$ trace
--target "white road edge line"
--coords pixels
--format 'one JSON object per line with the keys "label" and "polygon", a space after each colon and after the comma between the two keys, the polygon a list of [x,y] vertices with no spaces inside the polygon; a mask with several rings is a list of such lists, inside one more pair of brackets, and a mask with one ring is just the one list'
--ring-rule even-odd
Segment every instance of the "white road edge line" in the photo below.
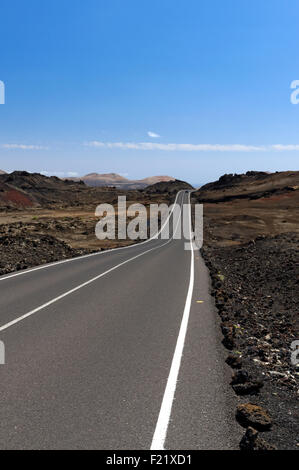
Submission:
{"label": "white road edge line", "polygon": [[179,195],[179,194],[185,190],[180,190],[177,194],[174,202],[173,207],[165,223],[157,234],[151,238],[139,243],[137,243],[127,246],[115,248],[99,252],[89,254],[68,259],[64,260],[58,261],[33,268],[27,269],[20,272],[9,274],[0,278],[0,282],[8,279],[26,274],[31,273],[35,271],[52,267],[62,264],[81,260],[87,258],[95,256],[103,255],[111,252],[130,248],[140,246],[153,240],[158,239],[158,237],[167,223],[173,211]]}
{"label": "white road edge line", "polygon": [[180,329],[175,350],[167,383],[162,402],[160,411],[155,430],[151,446],[151,450],[164,450],[165,441],[166,439],[176,389],[184,347],[189,320],[192,299],[194,287],[194,250],[192,236],[191,211],[191,195],[189,192],[189,204],[190,208],[189,217],[191,256],[190,278],[188,291]]}
{"label": "white road edge line", "polygon": [[[121,263],[115,266],[95,277],[89,280],[51,300],[23,315],[7,323],[0,327],[0,332],[1,332],[20,322],[47,307],[53,304],[67,296],[92,283],[120,267],[146,254],[164,246],[171,242],[176,232],[179,223],[181,219],[182,208],[181,210],[179,219],[175,229],[171,238],[167,242],[162,244],[157,247],[152,248]],[[161,230],[162,231],[170,217],[173,211],[172,210],[166,222],[163,226]]]}

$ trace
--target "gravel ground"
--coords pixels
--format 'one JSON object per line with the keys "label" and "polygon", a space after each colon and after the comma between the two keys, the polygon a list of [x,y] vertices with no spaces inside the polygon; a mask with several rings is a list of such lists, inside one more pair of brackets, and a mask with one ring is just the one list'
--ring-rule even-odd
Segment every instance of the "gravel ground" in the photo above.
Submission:
{"label": "gravel ground", "polygon": [[203,256],[211,272],[212,284],[212,291],[222,322],[223,341],[229,352],[228,361],[233,369],[232,386],[239,397],[241,403],[251,403],[261,406],[270,414],[272,421],[271,427],[262,433],[262,438],[279,449],[298,449],[299,422],[298,395],[298,383],[299,367],[291,363],[291,343],[299,339],[298,322],[299,301],[298,294],[299,273],[298,260],[298,234],[289,233],[271,237],[259,237],[254,241],[244,245],[225,247],[215,247],[211,246],[203,248]]}
{"label": "gravel ground", "polygon": [[73,249],[65,243],[50,235],[40,235],[26,234],[26,236],[20,235],[5,235],[0,237],[0,251],[1,255],[0,260],[0,276],[8,273],[33,267],[44,264],[78,256],[88,253],[88,250]]}

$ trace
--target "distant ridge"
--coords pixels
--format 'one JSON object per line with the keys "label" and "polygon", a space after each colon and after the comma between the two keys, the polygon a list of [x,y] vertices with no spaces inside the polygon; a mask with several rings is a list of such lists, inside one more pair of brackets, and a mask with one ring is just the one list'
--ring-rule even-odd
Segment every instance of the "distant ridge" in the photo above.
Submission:
{"label": "distant ridge", "polygon": [[182,190],[193,190],[194,188],[188,183],[184,181],[178,180],[172,180],[170,181],[161,181],[152,185],[148,186],[144,191],[145,193],[150,194],[162,194],[166,192],[170,194],[175,193]]}
{"label": "distant ridge", "polygon": [[245,174],[226,174],[220,177],[218,181],[211,182],[203,186],[193,194],[195,198],[196,196],[201,203],[222,202],[226,202],[239,199],[252,199],[269,198],[273,196],[279,196],[296,192],[298,193],[299,183],[299,171],[293,171],[277,172],[273,173],[257,171],[249,171]]}
{"label": "distant ridge", "polygon": [[[54,176],[49,177],[38,173],[29,173],[25,171],[16,171],[9,174],[6,173],[0,174],[0,210],[11,210],[15,208],[21,208],[40,207],[53,209],[53,207],[79,207],[83,205],[93,207],[101,202],[106,202],[108,196],[109,200],[113,200],[120,194],[126,194],[129,190],[133,191],[129,194],[137,200],[141,185],[136,189],[133,188],[134,184],[119,175],[114,174],[110,174],[109,185],[106,178],[104,185],[96,187],[91,187],[85,184],[80,178],[76,178],[76,181],[69,179],[64,180]],[[158,184],[170,184],[174,182],[170,181],[169,183],[163,182]],[[116,183],[117,180],[122,182],[119,186]],[[143,188],[146,183],[141,183]],[[124,179],[126,181],[130,183],[123,183]]]}
{"label": "distant ridge", "polygon": [[139,180],[131,180],[120,175],[115,173],[102,174],[96,173],[91,173],[82,177],[76,178],[67,178],[68,180],[79,181],[83,181],[87,185],[93,187],[113,186],[119,189],[143,189],[150,185],[155,184],[159,182],[165,182],[174,181],[175,179],[169,176],[153,176],[149,177]]}

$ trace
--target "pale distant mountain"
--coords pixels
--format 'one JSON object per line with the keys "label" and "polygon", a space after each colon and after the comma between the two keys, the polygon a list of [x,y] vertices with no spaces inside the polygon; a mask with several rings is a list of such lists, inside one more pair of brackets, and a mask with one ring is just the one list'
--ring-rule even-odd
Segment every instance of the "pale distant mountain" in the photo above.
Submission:
{"label": "pale distant mountain", "polygon": [[155,176],[149,177],[139,180],[130,180],[118,174],[114,173],[102,174],[95,173],[91,173],[79,178],[67,178],[70,180],[79,181],[79,180],[83,181],[86,185],[94,187],[107,186],[111,186],[115,187],[119,189],[143,189],[150,185],[160,182],[174,181],[174,178],[167,176]]}
{"label": "pale distant mountain", "polygon": [[130,181],[126,178],[122,176],[115,173],[101,174],[95,173],[91,173],[79,178],[83,181],[88,185],[91,186],[104,186],[118,184],[130,183]]}
{"label": "pale distant mountain", "polygon": [[175,178],[167,176],[151,176],[153,177],[148,177],[138,181],[143,182],[148,185],[152,185],[160,182],[164,182],[175,181]]}
{"label": "pale distant mountain", "polygon": [[0,170],[0,174],[6,174],[6,172],[2,170]]}

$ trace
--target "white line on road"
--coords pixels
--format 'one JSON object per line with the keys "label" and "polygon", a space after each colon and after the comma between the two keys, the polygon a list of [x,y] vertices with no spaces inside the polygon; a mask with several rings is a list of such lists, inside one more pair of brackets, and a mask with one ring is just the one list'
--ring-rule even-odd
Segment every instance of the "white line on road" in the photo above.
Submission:
{"label": "white line on road", "polygon": [[182,320],[176,346],[167,383],[163,398],[161,407],[151,446],[151,450],[164,450],[164,446],[165,442],[173,404],[183,352],[189,319],[194,286],[194,250],[192,237],[191,214],[191,197],[189,192],[189,220],[190,234],[191,256],[190,281]]}
{"label": "white line on road", "polygon": [[[181,218],[182,208],[179,216],[178,222],[171,238],[167,242],[162,244],[157,247],[152,248],[121,263],[115,266],[95,277],[66,292],[23,315],[15,319],[0,327],[0,332],[1,332],[20,322],[29,317],[62,299],[71,294],[88,285],[92,283],[122,266],[146,254],[164,246],[168,244],[173,238],[175,234]],[[168,219],[168,221],[171,215],[173,213],[171,212]],[[163,230],[165,223],[161,230]]]}

